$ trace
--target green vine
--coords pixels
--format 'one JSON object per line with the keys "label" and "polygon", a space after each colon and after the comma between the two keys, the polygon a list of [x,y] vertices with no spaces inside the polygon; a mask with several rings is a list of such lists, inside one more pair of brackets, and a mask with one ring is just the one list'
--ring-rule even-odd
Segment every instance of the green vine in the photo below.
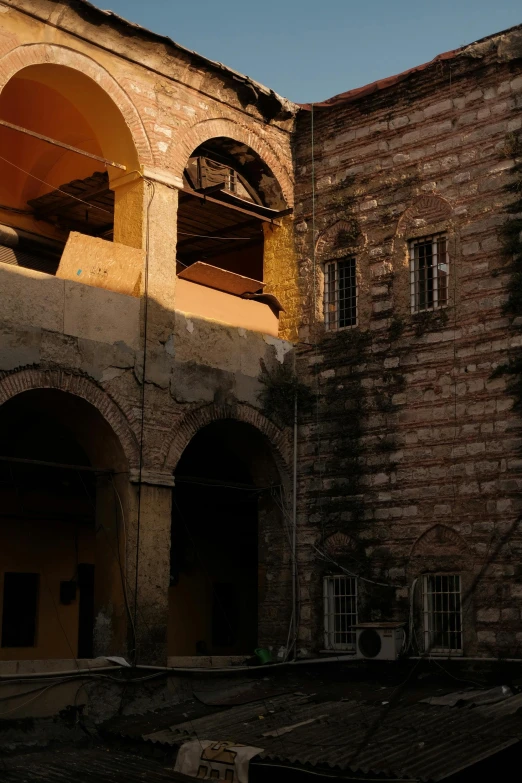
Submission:
{"label": "green vine", "polygon": [[297,403],[297,411],[299,419],[310,413],[314,406],[315,396],[308,386],[300,381],[290,367],[284,364],[278,365],[274,371],[270,372],[263,361],[261,361],[261,372],[258,378],[263,387],[258,394],[258,399],[266,416],[274,419],[286,426],[292,426],[294,422],[296,401]]}
{"label": "green vine", "polygon": [[[505,157],[513,159],[514,165],[511,170],[513,178],[505,187],[505,191],[514,196],[505,207],[505,211],[509,217],[499,231],[505,270],[506,268],[510,273],[507,286],[507,299],[503,308],[504,314],[511,317],[511,330],[518,334],[521,330],[522,304],[522,220],[519,216],[522,211],[522,133],[511,133],[506,136],[503,153]],[[507,391],[514,399],[516,408],[522,408],[522,350],[517,347],[507,361],[498,366],[491,377],[508,376]]]}
{"label": "green vine", "polygon": [[447,309],[439,309],[441,310],[428,311],[424,311],[414,314],[412,319],[414,328],[414,335],[418,338],[428,331],[440,329],[444,328],[447,324],[449,319]]}

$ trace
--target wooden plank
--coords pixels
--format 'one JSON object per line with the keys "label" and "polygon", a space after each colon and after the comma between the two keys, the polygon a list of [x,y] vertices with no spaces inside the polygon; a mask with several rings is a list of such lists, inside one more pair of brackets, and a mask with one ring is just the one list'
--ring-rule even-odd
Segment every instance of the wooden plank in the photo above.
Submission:
{"label": "wooden plank", "polygon": [[219,205],[227,209],[233,210],[239,213],[254,217],[263,222],[267,222],[280,227],[281,223],[277,219],[265,216],[254,211],[246,209],[237,205],[222,201],[185,188],[182,192],[188,196],[208,201],[210,203]]}
{"label": "wooden plank", "polygon": [[45,142],[65,149],[71,152],[85,156],[103,163],[110,166],[126,171],[126,166],[93,154],[41,134],[13,124],[4,120],[0,120],[0,125],[9,129],[26,134]]}
{"label": "wooden plank", "polygon": [[198,261],[186,269],[179,273],[178,277],[215,289],[240,296],[245,293],[258,291],[264,287],[264,283],[260,281],[250,278]]}

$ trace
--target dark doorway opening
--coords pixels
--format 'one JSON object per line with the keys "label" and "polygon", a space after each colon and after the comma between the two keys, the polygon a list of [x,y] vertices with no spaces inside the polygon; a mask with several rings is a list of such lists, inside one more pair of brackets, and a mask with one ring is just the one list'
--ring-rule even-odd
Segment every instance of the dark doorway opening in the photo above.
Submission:
{"label": "dark doorway opening", "polygon": [[171,566],[171,591],[169,633],[169,654],[174,655],[241,655],[254,653],[258,639],[258,521],[260,501],[269,479],[262,469],[270,460],[269,451],[263,437],[252,426],[229,420],[223,420],[207,426],[195,436],[183,454],[176,471],[173,499]]}

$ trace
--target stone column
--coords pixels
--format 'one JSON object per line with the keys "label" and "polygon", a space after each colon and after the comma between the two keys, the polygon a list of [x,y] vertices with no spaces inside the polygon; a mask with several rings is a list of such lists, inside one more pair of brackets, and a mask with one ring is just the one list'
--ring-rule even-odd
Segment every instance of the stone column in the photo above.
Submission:
{"label": "stone column", "polygon": [[145,167],[143,173],[145,179],[144,202],[144,246],[147,251],[148,275],[148,340],[152,346],[165,342],[174,330],[174,301],[176,281],[176,257],[178,190],[182,185],[178,178],[165,171]]}
{"label": "stone column", "polygon": [[[135,492],[135,505],[128,529],[128,568],[129,580],[132,586],[132,605],[131,609],[135,623],[137,662],[144,664],[167,665],[167,633],[169,601],[171,527],[172,487],[174,483],[173,476],[161,476],[143,471],[142,476],[138,537],[138,503],[139,499],[138,484],[134,484]],[[136,580],[136,562],[138,567],[137,594],[134,595]],[[134,472],[132,477],[135,481],[138,477]],[[159,481],[163,483],[148,483]]]}
{"label": "stone column", "polygon": [[132,653],[133,641],[130,631],[129,612],[133,603],[133,584],[129,579],[129,572],[127,559],[133,556],[127,545],[128,531],[136,490],[130,483],[127,474],[123,473],[109,478],[102,473],[97,479],[96,498],[96,526],[94,582],[94,612],[93,647],[95,656],[116,655],[130,657]]}

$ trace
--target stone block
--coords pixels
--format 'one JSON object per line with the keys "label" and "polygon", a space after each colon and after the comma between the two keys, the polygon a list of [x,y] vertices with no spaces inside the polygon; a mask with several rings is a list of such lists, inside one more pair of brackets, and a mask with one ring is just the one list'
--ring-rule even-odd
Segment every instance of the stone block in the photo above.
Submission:
{"label": "stone block", "polygon": [[138,349],[140,342],[140,300],[134,297],[66,280],[57,282],[64,284],[63,315],[63,333],[73,336],[110,344],[121,342],[133,349]]}
{"label": "stone block", "polygon": [[64,323],[64,281],[43,273],[28,269],[7,264],[0,264],[0,321],[6,324],[20,325],[24,327],[33,327],[62,332]]}
{"label": "stone block", "polygon": [[483,623],[495,623],[499,622],[500,618],[500,610],[496,608],[486,608],[482,609],[477,609],[477,621]]}

